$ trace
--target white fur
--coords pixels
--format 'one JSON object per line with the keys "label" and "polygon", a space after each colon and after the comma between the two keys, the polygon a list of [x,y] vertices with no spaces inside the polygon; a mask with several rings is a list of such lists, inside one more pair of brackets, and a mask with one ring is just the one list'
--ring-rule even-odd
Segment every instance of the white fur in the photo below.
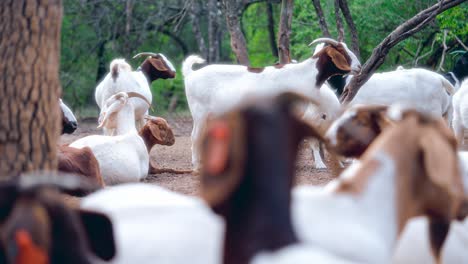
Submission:
{"label": "white fur", "polygon": [[[317,98],[321,105],[318,106],[314,104],[309,104],[303,116],[306,121],[314,125],[314,127],[321,131],[325,131],[330,125],[332,121],[336,119],[339,114],[341,107],[340,103],[336,95],[327,84],[323,84],[320,89],[319,97]],[[315,168],[320,169],[325,169],[327,168],[322,159],[320,155],[320,145],[317,139],[310,139],[309,143],[311,148],[315,163]]]}
{"label": "white fur", "polygon": [[[118,97],[123,94],[120,93],[109,98],[102,109],[100,119],[107,114],[109,115],[108,120],[113,120],[117,125],[115,129],[116,136],[94,135],[88,136],[77,140],[70,144],[70,147],[82,148],[87,146],[91,148],[98,162],[103,179],[106,185],[111,185],[126,182],[133,182],[138,181],[147,176],[149,164],[149,155],[143,140],[138,134],[134,124],[135,121],[133,105],[128,101],[132,98],[127,98],[125,92],[123,97]],[[113,113],[116,104],[118,108]],[[106,123],[106,119],[102,122]]]}
{"label": "white fur", "polygon": [[[424,217],[418,217],[411,220],[404,229],[395,251],[393,263],[398,264],[415,263],[436,264],[435,260],[431,253],[428,230],[428,219]],[[451,264],[468,263],[468,219],[462,222],[454,221],[451,224],[450,230],[441,253],[442,264]],[[460,151],[458,154],[461,173],[466,194],[468,194],[468,152]]]}
{"label": "white fur", "polygon": [[216,264],[221,263],[224,225],[222,220],[210,210],[201,199],[175,193],[154,185],[136,183],[116,186],[99,191],[84,198],[82,202],[82,208],[103,212],[109,216],[113,223],[117,247],[117,256],[109,263],[119,263],[126,264],[130,263],[149,264],[157,263],[184,264],[188,263],[199,264]]}
{"label": "white fur", "polygon": [[[310,186],[299,186],[294,189],[292,199],[292,216],[295,229],[300,240],[318,247],[338,257],[358,263],[389,263],[397,234],[397,218],[395,190],[396,165],[390,155],[380,151],[374,158],[379,163],[379,167],[369,178],[369,182],[364,192],[357,196],[333,193],[337,183],[333,181],[325,188]],[[362,163],[356,163],[349,169],[345,170],[343,177],[351,177],[355,175],[354,171],[360,167]],[[349,173],[352,176],[344,176]]]}
{"label": "white fur", "polygon": [[[151,103],[152,101],[152,95],[148,81],[142,71],[132,71],[131,66],[123,59],[115,59],[110,63],[110,72],[115,67],[118,67],[118,75],[115,81],[112,77],[111,72],[108,73],[102,81],[97,85],[95,93],[95,99],[98,106],[102,108],[105,101],[113,95],[119,92],[136,92],[142,95]],[[148,113],[149,105],[143,100],[139,98],[131,98],[130,102],[133,106],[135,112],[135,116],[137,127],[140,128],[144,125],[144,115]],[[108,126],[104,127],[104,135],[113,135],[116,124],[108,124]]]}
{"label": "white fur", "polygon": [[[288,64],[279,69],[272,66],[264,68],[263,72],[257,73],[249,72],[246,66],[236,65],[208,65],[201,69],[194,71],[191,69],[193,64],[203,61],[200,57],[194,56],[189,56],[184,62],[182,66],[185,84],[186,96],[193,119],[192,142],[192,163],[195,169],[199,167],[198,147],[203,125],[209,114],[218,114],[226,111],[238,106],[247,100],[253,100],[273,96],[285,91],[292,91],[313,98],[317,98],[319,94],[316,84],[316,79],[318,71],[316,67],[317,58],[311,58],[299,63]],[[342,43],[352,60],[351,67],[354,72],[360,70],[360,64],[355,55],[347,49],[346,44]]]}
{"label": "white fur", "polygon": [[62,111],[64,116],[66,117],[69,122],[73,122],[77,123],[77,120],[72,111],[62,100],[63,99],[59,99],[59,102],[61,110]]}
{"label": "white fur", "polygon": [[373,74],[369,80],[362,86],[349,105],[360,104],[367,104],[390,105],[394,103],[400,103],[410,105],[417,110],[437,116],[445,116],[448,122],[451,122],[452,110],[452,106],[451,97],[454,93],[454,87],[442,75],[428,70],[417,68],[411,69],[399,69],[401,70]]}
{"label": "white fur", "polygon": [[453,97],[453,109],[454,107],[453,116],[453,120],[452,124],[455,135],[459,143],[463,145],[464,137],[464,131],[468,126],[468,79],[463,81],[461,85],[459,90],[457,91]]}

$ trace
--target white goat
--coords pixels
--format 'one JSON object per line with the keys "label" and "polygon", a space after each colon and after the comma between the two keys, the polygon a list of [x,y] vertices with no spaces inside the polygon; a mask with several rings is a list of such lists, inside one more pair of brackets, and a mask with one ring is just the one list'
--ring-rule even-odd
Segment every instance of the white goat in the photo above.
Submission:
{"label": "white goat", "polygon": [[154,185],[138,183],[130,183],[104,189],[88,196],[82,200],[81,208],[103,212],[111,218],[113,224],[117,249],[117,256],[109,263],[120,263],[124,264],[133,263],[145,264],[160,263],[183,264],[189,263],[198,264],[216,264],[221,263],[221,256],[224,225],[222,220],[212,212],[200,198],[190,197],[173,192]]}
{"label": "white goat", "polygon": [[185,87],[188,104],[193,118],[192,143],[192,162],[194,169],[198,170],[199,162],[198,146],[203,125],[209,114],[216,114],[224,112],[240,104],[247,98],[259,98],[273,96],[285,91],[294,91],[312,98],[318,97],[319,88],[327,78],[334,75],[360,71],[360,64],[356,56],[347,48],[346,44],[329,39],[318,39],[311,43],[325,42],[331,44],[314,56],[300,63],[272,66],[264,68],[253,68],[237,65],[210,65],[196,71],[192,71],[193,64],[205,62],[199,56],[189,56],[183,63],[182,70],[185,80]]}
{"label": "white goat", "polygon": [[[467,200],[460,195],[463,191],[457,163],[456,148],[453,137],[442,120],[433,120],[414,112],[400,112],[394,117],[400,116],[402,120],[382,133],[365,153],[360,162],[354,164],[342,173],[339,179],[330,183],[325,189],[312,186],[299,186],[294,190],[292,199],[293,205],[292,210],[295,227],[300,240],[313,244],[331,253],[356,263],[390,263],[397,237],[409,219],[414,216],[431,214],[444,217],[437,219],[441,222],[450,224],[451,220],[455,218],[456,207]],[[398,109],[391,109],[389,113],[395,113]],[[434,248],[436,255],[441,248]]]}
{"label": "white goat", "polygon": [[111,185],[124,182],[135,182],[147,176],[149,163],[149,155],[145,144],[135,127],[135,112],[133,106],[129,101],[130,98],[136,97],[140,100],[145,100],[145,97],[134,92],[130,93],[120,92],[107,99],[101,110],[99,121],[99,127],[105,126],[107,122],[113,122],[116,124],[115,131],[116,136],[93,135],[82,138],[73,142],[68,146],[76,148],[90,147],[99,163],[99,167],[104,181],[106,185]]}
{"label": "white goat", "polygon": [[453,97],[453,109],[454,107],[453,115],[453,119],[452,124],[455,135],[459,143],[463,145],[464,137],[464,131],[468,126],[468,80],[464,80],[460,88]]}
{"label": "white goat", "polygon": [[[338,116],[341,110],[341,106],[339,101],[335,93],[331,89],[326,83],[321,86],[319,95],[317,99],[320,103],[320,105],[313,104],[309,104],[302,118],[306,120],[320,131],[326,131],[330,125]],[[320,153],[320,145],[318,140],[314,138],[315,139],[309,139],[309,144],[312,150],[312,154],[314,158],[314,162],[315,168],[320,169],[325,169],[327,168],[322,159]]]}
{"label": "white goat", "polygon": [[[176,70],[171,63],[163,54],[145,53],[140,53],[133,58],[145,55],[149,55],[139,68],[135,71],[132,71],[131,66],[123,59],[114,59],[110,64],[110,71],[98,85],[95,92],[95,99],[98,106],[102,108],[105,101],[113,95],[119,92],[136,92],[142,95],[146,98],[146,102],[139,99],[130,99],[130,103],[134,106],[136,122],[138,129],[144,125],[144,115],[147,114],[152,101],[152,94],[150,88],[151,82],[159,78],[167,79],[175,77]],[[113,135],[113,129],[116,127],[104,127],[104,135]]]}

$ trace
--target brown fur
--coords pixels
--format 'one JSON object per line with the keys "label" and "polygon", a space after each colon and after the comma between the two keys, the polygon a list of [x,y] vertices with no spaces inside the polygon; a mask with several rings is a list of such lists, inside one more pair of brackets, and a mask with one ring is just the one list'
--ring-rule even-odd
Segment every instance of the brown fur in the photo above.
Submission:
{"label": "brown fur", "polygon": [[71,173],[75,173],[82,176],[97,185],[97,186],[104,187],[104,182],[101,175],[98,162],[92,151],[89,147],[85,147],[81,149],[79,149],[63,145],[58,147],[58,170],[61,171]]}
{"label": "brown fur", "polygon": [[342,124],[338,129],[336,136],[336,146],[331,147],[335,153],[343,156],[359,158],[366,150],[373,141],[382,131],[384,129],[392,123],[386,116],[387,106],[360,106],[348,109],[348,111],[354,111],[356,112],[355,116],[351,117],[344,122]]}
{"label": "brown fur", "polygon": [[317,64],[317,68],[318,72],[316,82],[316,87],[320,87],[326,80],[332,76],[337,75],[342,75],[351,72],[351,59],[340,43],[336,46],[326,46],[311,58],[318,58]]}
{"label": "brown fur", "polygon": [[140,67],[142,71],[145,75],[150,83],[154,81],[155,80],[162,78],[162,79],[175,78],[176,72],[172,71],[170,68],[159,55],[157,56],[152,56],[148,58],[144,61]]}
{"label": "brown fur", "polygon": [[265,68],[263,67],[252,67],[248,66],[247,69],[250,72],[255,73],[259,73],[263,72]]}
{"label": "brown fur", "polygon": [[166,120],[160,117],[146,116],[145,118],[147,121],[144,126],[140,129],[139,134],[143,139],[147,148],[148,152],[150,152],[153,146],[157,144],[161,145],[172,146],[175,142],[175,138],[172,129]]}

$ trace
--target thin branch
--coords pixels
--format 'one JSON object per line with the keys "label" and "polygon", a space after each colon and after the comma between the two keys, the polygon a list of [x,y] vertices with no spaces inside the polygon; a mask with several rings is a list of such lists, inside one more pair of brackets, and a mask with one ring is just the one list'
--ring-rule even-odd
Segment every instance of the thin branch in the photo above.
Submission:
{"label": "thin branch", "polygon": [[443,66],[445,59],[446,53],[448,48],[447,47],[446,41],[448,30],[446,29],[444,29],[443,46],[443,50],[440,63],[438,68],[437,69],[438,72],[440,72]]}
{"label": "thin branch", "polygon": [[468,51],[468,47],[459,39],[457,35],[452,32],[450,32],[454,37],[459,44],[467,51]]}
{"label": "thin branch", "polygon": [[325,17],[323,11],[321,7],[320,0],[311,0],[314,7],[316,11],[317,15],[319,19],[319,25],[321,29],[323,37],[331,37]]}
{"label": "thin branch", "polygon": [[339,0],[335,0],[335,4],[334,6],[336,23],[338,35],[338,41],[343,42],[344,40],[344,32],[343,21],[340,13]]}

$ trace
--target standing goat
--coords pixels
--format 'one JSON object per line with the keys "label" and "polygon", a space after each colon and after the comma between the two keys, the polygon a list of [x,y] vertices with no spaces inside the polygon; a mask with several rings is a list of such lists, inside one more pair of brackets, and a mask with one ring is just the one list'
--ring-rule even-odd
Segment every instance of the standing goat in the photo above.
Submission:
{"label": "standing goat", "polygon": [[468,80],[465,80],[462,84],[460,88],[453,97],[453,106],[454,110],[452,126],[456,137],[459,143],[463,145],[464,139],[464,132],[467,127],[468,129]]}
{"label": "standing goat", "polygon": [[210,114],[218,114],[237,106],[249,98],[259,98],[276,95],[285,91],[294,91],[312,98],[318,97],[320,87],[330,76],[358,72],[360,68],[360,64],[356,56],[347,48],[346,44],[330,39],[317,39],[310,44],[325,42],[329,45],[310,58],[302,62],[292,64],[271,66],[264,68],[254,68],[238,65],[210,65],[196,71],[192,71],[193,64],[205,62],[199,56],[190,56],[184,62],[182,68],[185,84],[186,96],[193,119],[192,142],[192,164],[196,171],[200,165],[199,156],[199,141],[204,123]]}
{"label": "standing goat", "polygon": [[[95,101],[101,109],[108,98],[119,92],[135,92],[141,94],[146,98],[146,102],[138,99],[131,99],[130,102],[133,106],[135,113],[136,123],[139,130],[144,124],[143,116],[147,114],[152,101],[152,94],[150,88],[150,83],[159,78],[166,79],[175,77],[176,71],[172,64],[163,54],[159,54],[144,52],[133,56],[136,58],[145,55],[149,55],[136,71],[132,71],[131,66],[123,59],[114,59],[110,64],[110,71],[98,85],[95,92]],[[104,132],[105,135],[113,135],[113,129],[105,127]]]}
{"label": "standing goat", "polygon": [[145,144],[135,127],[135,112],[133,106],[129,101],[130,98],[136,98],[139,100],[145,100],[144,96],[134,92],[120,92],[107,99],[101,110],[99,121],[99,127],[106,126],[110,123],[115,123],[115,136],[95,135],[88,136],[77,140],[71,143],[69,147],[79,148],[90,147],[99,163],[99,167],[104,181],[106,185],[111,185],[124,182],[135,182],[147,176],[149,163],[149,155]]}

